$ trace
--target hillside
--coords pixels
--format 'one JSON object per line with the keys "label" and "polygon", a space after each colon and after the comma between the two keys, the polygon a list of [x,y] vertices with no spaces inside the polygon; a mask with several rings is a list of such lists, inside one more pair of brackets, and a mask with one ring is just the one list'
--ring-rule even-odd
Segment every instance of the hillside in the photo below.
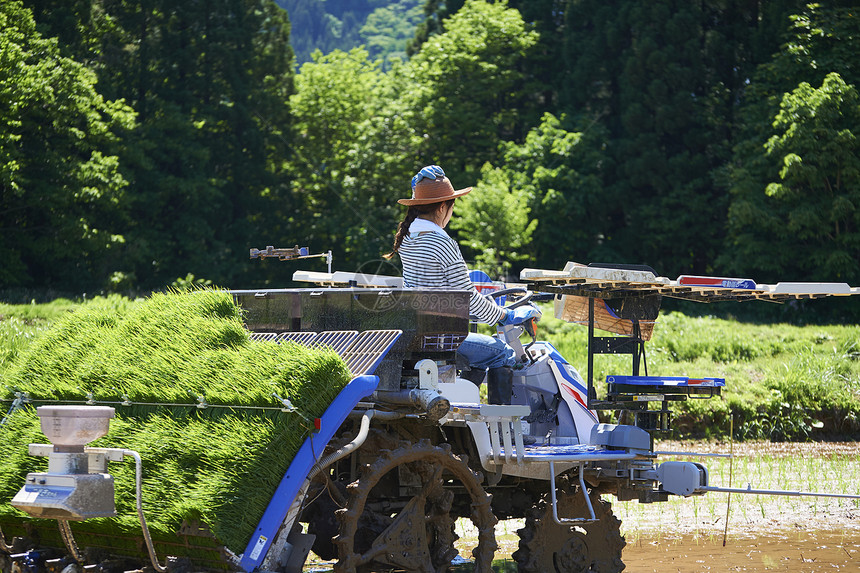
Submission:
{"label": "hillside", "polygon": [[311,60],[311,54],[318,49],[325,54],[337,49],[346,51],[363,44],[368,49],[371,59],[402,59],[405,55],[406,42],[413,37],[416,26],[423,19],[422,0],[276,0],[277,4],[287,11],[291,24],[291,41],[298,66]]}

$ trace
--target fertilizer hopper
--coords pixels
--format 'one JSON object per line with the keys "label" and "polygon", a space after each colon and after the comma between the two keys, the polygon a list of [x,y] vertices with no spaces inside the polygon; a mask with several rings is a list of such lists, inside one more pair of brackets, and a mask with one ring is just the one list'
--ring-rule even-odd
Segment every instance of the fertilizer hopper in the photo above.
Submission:
{"label": "fertilizer hopper", "polygon": [[77,547],[68,521],[82,521],[93,518],[116,516],[114,479],[107,471],[108,461],[122,461],[124,457],[133,457],[136,463],[136,496],[139,519],[153,566],[160,571],[165,570],[158,564],[140,503],[141,473],[141,458],[137,452],[125,449],[86,447],[89,443],[108,434],[110,423],[115,414],[115,408],[103,406],[52,405],[36,408],[42,430],[52,444],[29,444],[30,456],[48,456],[48,471],[43,473],[29,473],[25,484],[12,500],[11,505],[35,517],[57,519],[63,541],[74,561],[82,565],[86,559]]}
{"label": "fertilizer hopper", "polygon": [[26,484],[10,502],[13,506],[34,516],[64,520],[82,520],[95,517],[111,517],[115,515],[114,491],[113,478],[106,471],[108,458],[103,450],[89,450],[84,446],[108,433],[110,419],[114,417],[114,408],[95,406],[43,406],[38,408],[42,431],[51,441],[51,445],[31,444],[29,448],[31,455],[49,456],[48,471],[44,473],[31,473],[27,475]]}

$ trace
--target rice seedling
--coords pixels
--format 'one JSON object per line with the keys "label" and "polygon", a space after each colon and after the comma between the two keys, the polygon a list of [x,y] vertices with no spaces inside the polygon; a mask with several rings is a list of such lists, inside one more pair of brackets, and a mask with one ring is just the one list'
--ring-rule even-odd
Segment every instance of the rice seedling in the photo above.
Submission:
{"label": "rice seedling", "polygon": [[[860,447],[855,443],[831,443],[787,444],[748,443],[734,445],[736,456],[732,462],[733,487],[745,488],[748,483],[755,489],[826,492],[856,495],[860,493],[856,479],[860,465]],[[844,499],[731,494],[728,533],[736,535],[764,529],[790,531],[797,528],[826,527],[831,523],[855,522],[858,502]],[[722,537],[728,493],[709,493],[699,498],[670,497],[669,501],[647,505],[634,502],[613,502],[615,512],[622,520],[622,532],[636,539],[663,539],[668,536],[695,535]],[[728,487],[728,458],[709,458],[703,461],[708,468],[710,485]],[[703,451],[707,453],[727,452],[729,447],[713,444],[698,448],[691,444],[675,444],[660,448],[675,451]],[[700,508],[704,502],[715,509],[705,512]],[[681,459],[668,456],[659,460]]]}
{"label": "rice seedling", "polygon": [[[154,537],[164,542],[173,540],[183,523],[200,523],[221,543],[237,553],[242,551],[293,456],[312,429],[311,420],[320,416],[351,377],[346,367],[334,351],[286,344],[251,342],[229,293],[213,290],[200,290],[178,293],[160,293],[138,302],[98,299],[63,317],[23,349],[5,373],[0,399],[8,405],[20,392],[29,395],[29,406],[11,413],[0,430],[0,499],[9,500],[22,485],[27,472],[44,470],[46,460],[28,457],[26,443],[44,442],[33,406],[54,403],[92,403],[115,406],[116,412],[109,435],[92,444],[138,450],[144,461],[144,505]],[[140,534],[134,507],[134,465],[113,463],[110,469],[116,480],[117,518],[76,523],[76,533],[95,536],[118,530]],[[0,522],[33,522],[4,503],[0,508]],[[281,399],[289,400],[295,409],[285,409]]]}

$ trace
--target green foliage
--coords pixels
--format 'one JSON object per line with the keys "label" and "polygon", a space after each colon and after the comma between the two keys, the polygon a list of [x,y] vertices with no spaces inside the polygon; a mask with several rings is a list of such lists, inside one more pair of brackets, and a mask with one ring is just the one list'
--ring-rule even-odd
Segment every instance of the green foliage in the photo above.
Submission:
{"label": "green foliage", "polygon": [[522,144],[510,142],[501,145],[499,171],[503,172],[513,190],[527,197],[533,221],[537,226],[530,242],[524,242],[523,247],[530,256],[529,266],[543,268],[561,268],[567,260],[605,260],[608,256],[603,250],[604,238],[601,234],[606,227],[613,208],[601,185],[601,163],[605,160],[600,141],[605,134],[599,125],[588,126],[584,132],[570,131],[563,126],[565,118],[559,119],[547,112],[538,126],[530,130]]}
{"label": "green foliage", "polygon": [[396,92],[395,82],[380,70],[378,62],[371,64],[364,49],[355,49],[348,53],[337,51],[327,55],[316,53],[314,62],[305,64],[297,78],[297,90],[290,103],[295,122],[296,140],[302,144],[290,165],[293,187],[301,201],[301,208],[290,216],[288,227],[299,230],[309,245],[319,250],[332,249],[335,259],[355,264],[379,257],[390,246],[397,216],[394,198],[401,194],[397,189],[406,187],[411,176],[408,163],[417,144],[392,98]]}
{"label": "green foliage", "polygon": [[360,35],[366,45],[370,59],[381,59],[385,62],[392,61],[402,61],[406,59],[406,48],[407,44],[414,34],[416,27],[423,18],[422,0],[400,0],[377,8],[369,14],[365,23],[360,30]]}
{"label": "green foliage", "polygon": [[[333,351],[283,344],[251,342],[230,295],[224,291],[198,290],[183,293],[157,294],[136,303],[118,297],[91,301],[64,317],[23,351],[5,377],[0,399],[8,403],[17,392],[27,392],[32,403],[83,402],[89,399],[117,408],[110,434],[95,444],[137,450],[145,463],[144,502],[151,528],[159,539],[171,539],[183,521],[201,521],[225,545],[238,553],[243,549],[285,471],[309,431],[308,420],[320,416],[351,377],[345,365]],[[34,412],[30,408],[12,413],[3,428],[0,495],[8,500],[21,485],[25,472],[38,469],[39,462],[22,454],[22,444],[39,440]],[[95,520],[80,529],[85,532],[134,531],[138,528],[134,505],[134,474],[132,465],[111,466],[117,481],[118,520]],[[280,400],[274,395],[291,400],[297,411],[282,413]],[[5,517],[21,514],[5,505],[0,512]]]}
{"label": "green foliage", "polygon": [[418,52],[430,36],[443,32],[445,25],[445,20],[450,16],[458,11],[463,7],[465,0],[425,0],[424,5],[424,11],[425,19],[417,27],[414,38],[407,44],[407,55],[412,56]]}
{"label": "green foliage", "polygon": [[125,242],[118,222],[127,182],[121,174],[114,144],[119,134],[133,126],[133,111],[121,102],[109,102],[96,90],[96,76],[91,70],[69,58],[62,56],[55,40],[43,38],[37,31],[32,14],[17,0],[0,5],[0,175],[0,228],[4,237],[0,247],[0,284],[7,286],[54,285],[64,281],[67,285],[85,285],[111,269],[110,254]]}
{"label": "green foliage", "polygon": [[490,3],[483,0],[467,0],[462,9],[445,21],[445,31],[428,39],[410,61],[401,86],[405,107],[415,113],[414,128],[423,138],[420,155],[443,167],[453,181],[476,179],[484,162],[494,161],[499,142],[511,136],[517,125],[517,110],[525,95],[522,91],[524,75],[522,67],[529,50],[537,42],[537,33],[528,30],[518,11],[510,8],[504,2]]}
{"label": "green foliage", "polygon": [[185,277],[179,277],[169,286],[175,290],[188,290],[196,288],[212,287],[212,281],[207,279],[197,278],[189,272]]}
{"label": "green foliage", "polygon": [[743,73],[747,64],[738,60],[739,54],[746,54],[742,32],[757,27],[760,19],[755,7],[741,3],[664,1],[648,2],[633,0],[611,5],[597,1],[569,2],[565,14],[564,55],[570,63],[570,74],[560,89],[566,112],[605,126],[605,165],[602,171],[603,202],[612,207],[607,217],[598,223],[606,262],[648,263],[663,274],[709,273],[723,237],[722,225],[726,204],[725,196],[713,187],[710,174],[727,156],[728,133],[724,131],[742,80],[733,74]]}
{"label": "green foliage", "polygon": [[18,355],[30,346],[51,324],[78,307],[78,303],[74,303],[66,299],[57,299],[47,304],[36,304],[34,300],[31,304],[19,305],[0,303],[0,381],[2,381],[5,373],[15,361]]}
{"label": "green foliage", "polygon": [[0,303],[0,318],[4,319],[13,318],[17,318],[25,322],[44,326],[54,322],[69,312],[77,308],[81,304],[62,298],[58,298],[49,303],[39,304],[34,301],[28,304],[14,304]]}
{"label": "green foliage", "polygon": [[297,64],[301,65],[313,60],[313,52],[318,50],[327,55],[336,50],[347,52],[363,43],[373,59],[398,61],[404,58],[406,46],[423,16],[422,0],[277,0],[278,5],[285,9],[292,24],[291,43],[296,55]]}
{"label": "green foliage", "polygon": [[19,353],[26,349],[45,327],[31,324],[29,324],[18,317],[12,316],[10,317],[4,317],[0,322],[0,376],[12,364]]}
{"label": "green foliage", "polygon": [[794,253],[792,264],[798,270],[807,272],[809,276],[819,276],[853,282],[860,279],[857,263],[860,253],[860,144],[860,95],[855,87],[847,85],[837,73],[828,74],[819,90],[804,82],[782,98],[781,109],[774,122],[775,133],[765,145],[767,155],[782,160],[778,181],[767,185],[766,194],[774,199],[775,212],[780,213],[785,229],[780,243]]}
{"label": "green foliage", "polygon": [[860,34],[855,9],[840,7],[838,2],[827,6],[809,4],[793,18],[787,41],[773,59],[756,70],[739,114],[740,133],[731,165],[725,169],[723,183],[731,190],[727,243],[718,263],[736,274],[758,273],[759,281],[792,280],[834,280],[856,280],[856,271],[845,264],[846,256],[856,258],[856,214],[852,214],[856,201],[851,186],[856,177],[856,151],[857,117],[856,86],[860,64]]}
{"label": "green foliage", "polygon": [[[0,287],[39,288],[62,292],[155,290],[191,273],[219,284],[281,285],[290,278],[294,265],[252,263],[243,255],[250,246],[304,243],[317,253],[333,249],[338,268],[353,269],[387,251],[400,212],[393,201],[408,194],[408,178],[424,164],[441,164],[459,188],[477,182],[487,162],[502,173],[513,194],[527,196],[531,220],[537,222],[528,244],[496,247],[528,256],[528,265],[557,268],[567,260],[646,263],[669,277],[682,273],[748,275],[763,283],[789,279],[854,280],[856,264],[853,146],[854,98],[860,68],[856,3],[838,0],[821,5],[792,0],[748,3],[740,0],[624,0],[614,3],[591,0],[426,1],[409,60],[398,61],[405,37],[421,17],[418,0],[290,0],[285,11],[269,0],[221,3],[25,0],[4,3],[0,36],[0,222]],[[295,88],[292,42],[304,63],[315,47],[327,54],[307,63]],[[833,154],[815,147],[815,133],[837,149]],[[787,111],[774,127],[782,103]],[[797,92],[804,83],[819,89]]]}
{"label": "green foliage", "polygon": [[[276,232],[281,216],[293,210],[282,167],[288,150],[289,115],[287,100],[292,91],[293,57],[289,45],[289,23],[284,12],[269,0],[250,0],[234,3],[198,4],[161,0],[142,5],[138,2],[113,2],[37,3],[38,25],[70,41],[61,47],[98,75],[98,92],[127,103],[137,112],[138,124],[115,140],[113,152],[119,160],[109,165],[129,181],[123,197],[116,201],[112,233],[117,236],[109,252],[102,248],[88,249],[105,261],[97,274],[87,277],[64,268],[66,259],[79,266],[81,248],[42,260],[80,281],[73,288],[90,290],[140,288],[158,288],[187,273],[217,278],[222,285],[252,266],[243,255],[251,244],[273,240],[260,230]],[[71,18],[77,21],[74,33],[61,31]],[[81,173],[94,180],[99,175],[89,170]],[[60,190],[64,185],[46,179],[46,183]],[[92,145],[90,136],[77,138]]]}
{"label": "green foliage", "polygon": [[473,192],[458,200],[456,204],[457,216],[451,220],[451,227],[460,232],[464,240],[460,242],[476,253],[476,266],[493,276],[505,276],[513,264],[524,260],[528,257],[523,251],[528,247],[537,221],[529,221],[528,197],[523,190],[513,188],[504,170],[493,168],[488,164],[483,168],[481,181],[474,187]]}
{"label": "green foliage", "polygon": [[[652,375],[725,378],[726,382],[722,397],[673,403],[675,438],[703,437],[724,438],[729,434],[730,418],[734,416],[735,437],[739,439],[798,440],[827,437],[853,437],[860,431],[860,329],[856,326],[793,326],[785,324],[752,324],[711,317],[691,317],[675,312],[664,313],[659,316],[651,342],[646,343],[647,371]],[[587,328],[556,320],[546,308],[538,329],[540,337],[550,341],[585,377],[587,373]],[[594,380],[599,396],[604,392],[606,375],[630,373],[630,356],[599,355],[594,362]]]}

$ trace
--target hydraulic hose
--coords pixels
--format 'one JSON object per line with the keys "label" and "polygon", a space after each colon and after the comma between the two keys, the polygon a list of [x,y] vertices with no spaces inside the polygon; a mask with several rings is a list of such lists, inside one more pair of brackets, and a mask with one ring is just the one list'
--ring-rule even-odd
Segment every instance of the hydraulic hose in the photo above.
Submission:
{"label": "hydraulic hose", "polygon": [[313,465],[306,478],[310,480],[327,467],[339,460],[345,457],[363,445],[368,435],[370,427],[370,422],[376,412],[372,409],[363,412],[359,430],[355,438],[347,444],[323,458]]}
{"label": "hydraulic hose", "polygon": [[62,539],[75,560],[78,564],[82,565],[85,563],[85,559],[76,544],[70,527],[68,521],[64,519],[58,519],[58,524]]}
{"label": "hydraulic hose", "polygon": [[166,573],[167,568],[159,564],[151,537],[146,522],[142,507],[142,461],[140,455],[136,452],[132,450],[122,450],[123,456],[132,457],[135,461],[136,491],[136,507],[145,541],[153,568],[159,573]]}

